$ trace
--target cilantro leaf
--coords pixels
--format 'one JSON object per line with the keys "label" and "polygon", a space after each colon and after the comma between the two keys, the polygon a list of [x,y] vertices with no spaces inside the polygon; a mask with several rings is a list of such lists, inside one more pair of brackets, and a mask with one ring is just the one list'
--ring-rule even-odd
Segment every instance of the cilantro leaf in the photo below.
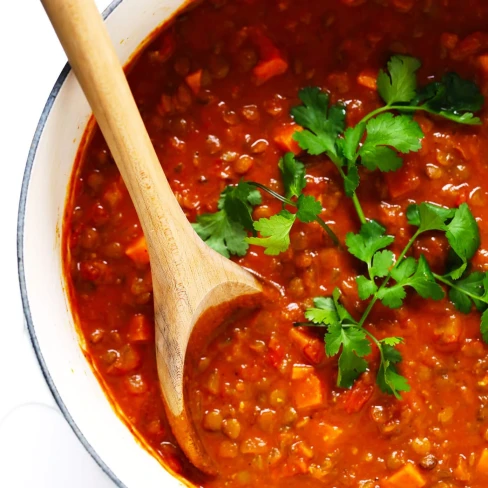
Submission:
{"label": "cilantro leaf", "polygon": [[283,158],[281,158],[278,165],[281,172],[283,182],[285,190],[285,194],[286,198],[299,197],[306,185],[305,172],[305,168],[303,164],[296,160],[293,153],[290,152],[285,154]]}
{"label": "cilantro leaf", "polygon": [[419,106],[427,108],[430,112],[461,124],[476,125],[481,123],[480,119],[474,116],[473,112],[479,111],[484,105],[484,98],[476,84],[468,80],[465,80],[455,73],[449,73],[443,76],[441,82],[432,82],[425,86],[419,93],[415,101]]}
{"label": "cilantro leaf", "polygon": [[399,337],[387,337],[383,339],[382,338],[381,342],[387,345],[391,346],[395,346],[404,342],[403,338]]}
{"label": "cilantro leaf", "polygon": [[364,276],[358,276],[356,279],[358,290],[358,294],[361,299],[365,300],[378,291],[378,288],[374,279],[377,277],[383,277],[387,276],[394,261],[394,256],[392,252],[387,250],[375,252],[372,261],[372,265],[368,264],[370,280]]}
{"label": "cilantro leaf", "polygon": [[371,346],[365,332],[359,328],[352,327],[348,329],[336,326],[331,326],[325,338],[326,344],[326,352],[328,342],[333,340],[342,344],[342,351],[338,363],[338,375],[337,382],[338,386],[345,388],[351,387],[358,376],[367,370],[368,364],[364,357],[371,353]]}
{"label": "cilantro leaf", "polygon": [[339,139],[338,143],[341,149],[343,156],[348,160],[353,161],[355,160],[358,147],[366,129],[366,124],[362,122],[353,127],[349,127],[344,133],[343,139]]}
{"label": "cilantro leaf", "polygon": [[471,312],[472,304],[474,304],[478,310],[483,311],[488,305],[488,274],[481,272],[474,272],[454,282],[448,281],[449,286],[450,284],[449,297],[450,301],[454,304],[457,309],[466,314]]}
{"label": "cilantro leaf", "polygon": [[345,107],[340,104],[329,106],[329,94],[322,92],[318,87],[310,87],[300,90],[299,97],[303,103],[303,105],[291,108],[291,113],[297,124],[308,130],[294,132],[294,138],[302,149],[307,150],[310,154],[315,155],[326,153],[337,165],[338,159],[338,155],[336,143],[338,135],[343,132],[345,121]]}
{"label": "cilantro leaf", "polygon": [[340,323],[340,321],[334,301],[332,297],[315,297],[314,302],[315,308],[310,308],[305,311],[305,317],[311,322],[316,325],[323,326],[336,324]]}
{"label": "cilantro leaf", "polygon": [[349,233],[346,236],[346,244],[350,253],[360,260],[368,264],[369,265],[373,259],[373,255],[378,251],[390,245],[394,240],[394,237],[385,235],[385,228],[381,226],[378,222],[372,220],[362,225],[359,234]]}
{"label": "cilantro leaf", "polygon": [[473,257],[480,245],[480,237],[478,225],[467,204],[463,202],[455,212],[454,216],[447,226],[446,236],[451,247],[461,261],[460,265],[448,274],[454,279],[458,279],[463,274],[467,267],[468,261]]}
{"label": "cilantro leaf", "polygon": [[409,224],[419,227],[419,232],[424,232],[432,230],[445,230],[446,228],[445,223],[454,217],[455,213],[455,209],[450,209],[434,204],[424,202],[419,205],[415,204],[409,205],[406,213]]}
{"label": "cilantro leaf", "polygon": [[392,57],[388,63],[388,73],[382,70],[378,73],[377,86],[379,94],[388,105],[392,105],[395,103],[404,103],[412,101],[416,95],[416,71],[420,68],[421,64],[418,59],[412,57],[396,55]]}
{"label": "cilantro leaf", "polygon": [[345,192],[347,196],[351,197],[359,185],[359,174],[357,166],[353,166],[349,167],[347,174],[344,174],[344,184]]}
{"label": "cilantro leaf", "polygon": [[417,152],[421,147],[421,140],[424,135],[419,125],[414,119],[407,115],[399,115],[395,116],[390,113],[383,113],[372,119],[367,124],[367,137],[360,152],[366,148],[380,146],[391,146],[401,153],[405,154],[412,151]]}
{"label": "cilantro leaf", "polygon": [[446,275],[454,279],[459,279],[465,271],[469,260],[473,257],[480,245],[480,235],[478,225],[467,204],[465,203],[461,204],[458,209],[449,209],[436,205],[425,202],[419,205],[410,205],[407,210],[407,214],[408,222],[419,227],[418,233],[434,230],[444,231],[452,250],[451,257],[451,271]]}
{"label": "cilantro leaf", "polygon": [[204,214],[197,217],[197,222],[192,224],[193,228],[202,240],[213,249],[228,258],[233,254],[240,256],[245,255],[249,246],[245,241],[247,233],[241,224],[230,219],[225,210],[221,210],[212,214]]}
{"label": "cilantro leaf", "polygon": [[365,300],[377,292],[378,288],[374,280],[373,279],[369,279],[365,276],[361,275],[356,278],[358,290],[358,295],[361,300]]}
{"label": "cilantro leaf", "polygon": [[229,186],[221,193],[218,204],[218,212],[211,214],[205,214],[198,216],[192,227],[202,240],[213,249],[228,258],[232,254],[240,256],[245,255],[249,246],[245,241],[247,234],[246,229],[254,232],[252,215],[253,205],[261,204],[261,193],[246,182],[239,182],[237,186]]}
{"label": "cilantro leaf", "polygon": [[287,250],[290,244],[290,239],[289,234],[292,226],[296,219],[295,215],[286,210],[284,210],[269,218],[262,218],[258,221],[253,223],[255,230],[260,232],[262,237],[247,237],[244,239],[246,243],[260,246],[265,248],[264,253],[268,255],[277,255]]}
{"label": "cilantro leaf", "polygon": [[388,250],[384,250],[376,253],[373,257],[373,263],[371,269],[371,274],[375,277],[384,277],[388,275],[390,269],[393,265],[394,260],[394,256],[392,252]]}
{"label": "cilantro leaf", "polygon": [[487,345],[488,343],[488,310],[484,310],[486,311],[482,314],[480,327],[480,331],[482,335],[483,340]]}
{"label": "cilantro leaf", "polygon": [[318,297],[314,299],[314,307],[306,310],[305,317],[315,325],[326,326],[325,345],[326,354],[330,357],[341,352],[338,363],[338,374],[337,385],[343,387],[350,387],[359,375],[366,371],[368,363],[363,357],[371,353],[371,345],[364,331],[340,302],[340,292],[336,287],[332,297]]}
{"label": "cilantro leaf", "polygon": [[305,223],[309,223],[315,220],[318,215],[322,212],[322,204],[311,195],[305,195],[301,194],[297,201],[297,210],[296,217],[301,221]]}
{"label": "cilantro leaf", "polygon": [[403,165],[403,161],[390,147],[381,146],[371,147],[373,146],[362,147],[360,151],[361,159],[361,163],[368,169],[372,171],[378,169],[383,172],[394,171],[398,170]]}
{"label": "cilantro leaf", "polygon": [[259,191],[247,183],[242,181],[234,186],[228,186],[221,194],[218,204],[218,208],[225,211],[229,219],[240,224],[246,229],[254,232],[252,215],[253,205],[261,204],[261,195]]}
{"label": "cilantro leaf", "polygon": [[383,288],[378,292],[378,296],[384,305],[393,308],[397,308],[401,306],[406,295],[405,287],[410,286],[423,298],[431,298],[438,301],[444,297],[444,293],[442,288],[436,281],[424,256],[420,256],[418,263],[414,258],[407,258],[396,268],[392,270],[391,276],[398,283],[388,288]]}
{"label": "cilantro leaf", "polygon": [[403,161],[392,148],[402,153],[415,152],[421,148],[421,140],[423,137],[423,133],[418,123],[409,116],[405,115],[401,115],[395,116],[390,113],[383,113],[369,121],[366,126],[367,134],[366,138],[359,152],[362,164],[370,170],[378,169],[384,172],[398,170],[401,166]]}
{"label": "cilantro leaf", "polygon": [[[401,399],[401,396],[399,392],[405,391],[406,392],[410,391],[410,387],[406,378],[398,373],[397,364],[403,359],[399,351],[392,346],[399,344],[395,341],[389,341],[388,343],[386,339],[382,341],[381,350],[381,361],[377,376],[377,383],[383,392],[395,395],[396,398]],[[388,338],[391,339],[401,339],[399,338]]]}

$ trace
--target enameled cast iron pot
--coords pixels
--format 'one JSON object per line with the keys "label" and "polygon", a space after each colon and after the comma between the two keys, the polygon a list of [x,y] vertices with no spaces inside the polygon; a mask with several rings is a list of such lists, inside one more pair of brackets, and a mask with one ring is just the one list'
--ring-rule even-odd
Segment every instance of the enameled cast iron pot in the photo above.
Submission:
{"label": "enameled cast iron pot", "polygon": [[[66,66],[57,81],[48,99],[32,142],[22,187],[18,223],[18,254],[20,283],[25,316],[33,345],[46,380],[63,414],[82,443],[94,459],[119,487],[136,488],[174,488],[183,486],[140,444],[114,410],[83,353],[70,308],[62,267],[62,232],[64,211],[68,195],[70,180],[79,145],[91,114],[88,104],[70,68]],[[141,44],[157,27],[171,19],[188,1],[182,0],[114,0],[103,14],[121,62],[126,63]]]}

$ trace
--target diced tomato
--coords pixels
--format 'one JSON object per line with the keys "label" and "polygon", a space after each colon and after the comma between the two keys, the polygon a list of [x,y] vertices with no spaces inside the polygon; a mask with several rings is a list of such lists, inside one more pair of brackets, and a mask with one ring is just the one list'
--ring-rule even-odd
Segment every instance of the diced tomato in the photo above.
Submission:
{"label": "diced tomato", "polygon": [[258,28],[249,29],[249,34],[252,41],[259,49],[260,61],[253,69],[253,73],[255,77],[255,81],[257,85],[261,85],[271,78],[282,74],[286,72],[288,68],[288,63],[284,58],[280,51],[266,35]]}
{"label": "diced tomato", "polygon": [[294,124],[287,124],[282,126],[277,130],[274,140],[281,149],[286,152],[291,152],[296,155],[303,151],[302,150],[293,136],[296,132],[303,131],[303,128],[301,126]]}
{"label": "diced tomato", "polygon": [[133,261],[138,264],[149,264],[149,256],[146,243],[144,236],[140,236],[139,238],[126,248],[125,254]]}
{"label": "diced tomato", "polygon": [[283,360],[285,356],[284,348],[280,341],[276,337],[272,336],[268,344],[268,352],[266,358],[269,364],[276,368],[280,365]]}
{"label": "diced tomato", "polygon": [[355,382],[355,383],[350,390],[343,394],[344,400],[344,408],[346,412],[350,414],[359,412],[364,406],[371,397],[373,393],[374,387],[362,378]]}

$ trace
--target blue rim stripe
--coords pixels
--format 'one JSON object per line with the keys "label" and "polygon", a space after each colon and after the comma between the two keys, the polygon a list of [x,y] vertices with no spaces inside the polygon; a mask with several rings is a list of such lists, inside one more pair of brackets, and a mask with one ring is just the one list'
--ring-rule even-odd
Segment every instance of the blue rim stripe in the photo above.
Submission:
{"label": "blue rim stripe", "polygon": [[[25,277],[24,260],[24,231],[26,204],[31,173],[39,141],[56,98],[60,91],[71,69],[68,63],[66,64],[56,82],[49,96],[42,113],[31,144],[22,183],[18,214],[17,233],[17,254],[19,282],[24,314],[32,344],[44,378],[60,410],[73,431],[86,450],[98,465],[119,488],[127,488],[110,469],[87,440],[76,424],[63,401],[54,383],[42,354],[37,338],[28,300]],[[104,20],[115,10],[122,0],[114,0],[102,13]]]}

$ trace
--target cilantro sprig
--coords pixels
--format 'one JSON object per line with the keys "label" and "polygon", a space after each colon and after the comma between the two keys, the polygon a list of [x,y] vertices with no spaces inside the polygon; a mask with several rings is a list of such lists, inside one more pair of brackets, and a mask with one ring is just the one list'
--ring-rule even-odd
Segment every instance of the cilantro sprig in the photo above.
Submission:
{"label": "cilantro sprig", "polygon": [[[335,245],[340,245],[339,240],[334,232],[320,216],[322,209],[321,203],[312,196],[303,193],[306,186],[305,167],[301,162],[297,161],[292,153],[288,153],[280,159],[279,166],[283,181],[285,192],[284,196],[259,183],[242,181],[234,186],[228,186],[221,194],[218,204],[218,212],[211,214],[204,214],[197,217],[197,222],[192,225],[197,234],[212,248],[226,257],[232,254],[239,256],[245,255],[251,243],[265,248],[265,254],[272,255],[277,255],[287,250],[290,244],[290,232],[295,221],[300,221],[304,223],[317,222],[329,236]],[[260,189],[283,203],[283,209],[275,215],[254,221],[252,215],[253,207],[261,203],[262,198]],[[284,206],[296,208],[296,213],[289,212]],[[247,236],[250,231],[254,236]]]}
{"label": "cilantro sprig", "polygon": [[237,185],[228,187],[222,192],[218,204],[218,212],[211,214],[204,214],[197,217],[197,221],[192,226],[201,239],[212,248],[227,258],[232,254],[240,256],[245,255],[249,247],[245,240],[248,231],[254,232],[252,213],[253,207],[261,203],[261,195],[256,189],[247,183],[241,182]]}
{"label": "cilantro sprig", "polygon": [[[327,356],[338,356],[338,385],[347,388],[369,367],[367,358],[374,344],[381,354],[376,380],[381,390],[400,398],[400,394],[410,388],[406,379],[400,373],[401,354],[398,348],[404,341],[399,337],[388,337],[380,340],[365,326],[372,309],[378,301],[390,309],[402,306],[410,289],[424,299],[443,299],[446,288],[452,304],[463,313],[469,313],[474,309],[481,311],[480,330],[484,341],[488,343],[488,273],[470,270],[470,263],[480,244],[478,225],[467,204],[451,209],[425,202],[409,206],[406,213],[409,225],[417,228],[398,257],[389,248],[395,240],[380,223],[366,218],[356,191],[360,184],[360,167],[373,171],[390,172],[398,170],[403,164],[403,155],[420,150],[423,132],[411,115],[419,111],[464,125],[477,125],[482,122],[474,115],[485,103],[477,85],[451,72],[419,89],[417,81],[417,72],[421,66],[420,60],[407,56],[392,56],[385,70],[380,70],[377,80],[378,95],[384,104],[367,114],[353,127],[345,127],[346,107],[341,103],[330,104],[330,95],[315,87],[303,88],[298,95],[302,104],[291,109],[291,114],[302,129],[293,136],[303,150],[314,156],[324,156],[334,164],[344,183],[345,194],[351,198],[361,225],[359,233],[348,233],[345,240],[346,250],[361,262],[365,272],[356,279],[359,299],[369,301],[361,317],[357,321],[341,303],[338,289],[329,297],[316,297],[312,308],[305,310],[306,322],[295,325],[310,325],[327,328],[324,337]],[[221,195],[216,213],[199,216],[194,226],[197,233],[212,247],[225,256],[246,254],[249,244],[261,246],[266,254],[275,255],[287,250],[290,245],[290,232],[295,222],[317,222],[336,244],[340,246],[337,236],[321,217],[322,205],[316,198],[306,193],[306,166],[290,152],[278,161],[284,189],[284,196],[258,182],[244,182],[227,187]],[[425,256],[417,258],[407,255],[419,236],[427,232],[443,233],[450,247],[446,273],[442,275],[432,272]],[[262,203],[260,189],[283,203],[277,215],[253,221],[253,206]]]}
{"label": "cilantro sprig", "polygon": [[366,115],[356,126],[345,129],[345,107],[340,103],[330,104],[328,94],[315,87],[304,88],[298,93],[303,105],[292,108],[291,113],[297,123],[305,129],[294,134],[294,138],[302,149],[313,155],[326,155],[336,167],[344,181],[344,188],[347,195],[351,197],[361,223],[366,223],[366,218],[356,193],[360,180],[358,163],[369,170],[379,170],[383,172],[395,171],[402,166],[403,161],[400,155],[419,151],[424,134],[419,125],[411,116],[414,112],[423,111],[461,124],[476,125],[481,123],[474,113],[482,108],[484,100],[476,84],[453,73],[446,74],[441,81],[430,83],[418,91],[416,73],[421,65],[420,60],[407,56],[393,56],[388,63],[388,71],[380,70],[377,80],[378,92],[385,104]]}
{"label": "cilantro sprig", "polygon": [[378,347],[380,354],[380,364],[377,376],[377,382],[383,392],[393,394],[400,399],[400,392],[411,390],[405,378],[399,374],[396,366],[401,360],[401,354],[395,347],[403,342],[403,338],[391,337],[379,340],[370,332],[362,327],[350,314],[340,302],[340,291],[336,288],[333,293],[332,297],[318,297],[314,299],[314,307],[306,310],[305,316],[309,321],[306,325],[321,327],[326,327],[327,331],[324,337],[326,354],[331,357],[339,354],[337,385],[344,388],[351,387],[359,376],[367,370],[368,363],[365,357],[371,354],[371,341]]}

